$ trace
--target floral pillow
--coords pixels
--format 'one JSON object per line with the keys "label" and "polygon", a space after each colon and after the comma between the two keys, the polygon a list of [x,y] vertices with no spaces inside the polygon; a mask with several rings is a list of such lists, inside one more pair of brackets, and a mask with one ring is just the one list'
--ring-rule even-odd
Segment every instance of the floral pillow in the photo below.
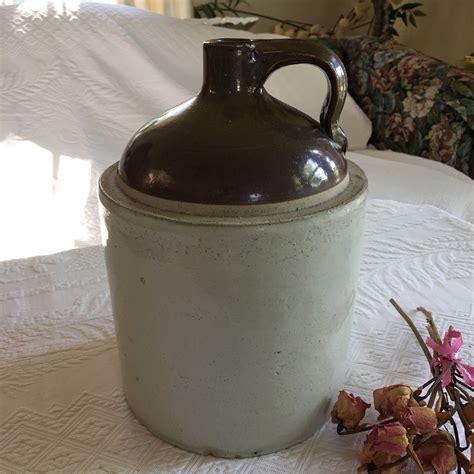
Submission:
{"label": "floral pillow", "polygon": [[337,52],[345,64],[349,77],[349,89],[351,94],[372,121],[373,131],[370,141],[378,149],[389,149],[442,162],[454,167],[474,178],[474,73],[458,69],[448,64],[391,41],[383,42],[371,37],[353,37],[338,40],[328,39],[322,41]]}

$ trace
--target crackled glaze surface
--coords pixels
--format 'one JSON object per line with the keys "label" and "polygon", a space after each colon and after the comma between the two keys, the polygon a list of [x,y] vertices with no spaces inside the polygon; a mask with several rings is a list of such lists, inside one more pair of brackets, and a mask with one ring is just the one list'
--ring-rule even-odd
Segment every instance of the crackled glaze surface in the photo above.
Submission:
{"label": "crackled glaze surface", "polygon": [[275,214],[229,218],[189,216],[185,214],[152,212],[135,203],[116,188],[109,172],[101,180],[101,196],[107,230],[106,257],[126,398],[135,415],[153,432],[163,439],[192,451],[226,457],[246,457],[283,449],[307,438],[323,424],[333,392],[341,385],[344,374],[359,263],[366,185],[365,177],[359,168],[350,163],[350,182],[340,194],[317,206]]}

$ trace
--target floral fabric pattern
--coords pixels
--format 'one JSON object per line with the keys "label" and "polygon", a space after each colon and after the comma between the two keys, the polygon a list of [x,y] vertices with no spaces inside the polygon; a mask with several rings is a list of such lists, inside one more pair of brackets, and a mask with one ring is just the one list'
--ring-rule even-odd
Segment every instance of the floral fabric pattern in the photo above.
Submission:
{"label": "floral fabric pattern", "polygon": [[374,124],[370,143],[380,149],[389,149],[438,161],[449,165],[474,178],[474,73],[456,68],[442,61],[430,57],[392,41],[382,42],[375,38],[366,36],[338,39],[319,39],[336,52],[344,62],[349,76],[349,91]]}

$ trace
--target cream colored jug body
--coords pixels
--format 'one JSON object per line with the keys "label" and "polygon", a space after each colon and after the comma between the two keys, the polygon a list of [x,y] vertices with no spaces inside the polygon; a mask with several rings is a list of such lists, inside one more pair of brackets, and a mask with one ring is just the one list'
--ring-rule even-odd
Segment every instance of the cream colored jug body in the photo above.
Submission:
{"label": "cream colored jug body", "polygon": [[133,412],[151,431],[164,440],[191,451],[225,457],[244,457],[277,451],[303,440],[315,432],[325,420],[331,399],[343,383],[359,263],[367,178],[358,167],[350,163],[348,179],[329,195],[269,207],[236,216],[235,211],[220,207],[180,205],[176,210],[159,210],[155,204],[164,202],[151,198],[147,204],[138,204],[122,185],[117,187],[116,167],[111,167],[101,178],[100,193],[106,230],[105,251],[126,398]]}

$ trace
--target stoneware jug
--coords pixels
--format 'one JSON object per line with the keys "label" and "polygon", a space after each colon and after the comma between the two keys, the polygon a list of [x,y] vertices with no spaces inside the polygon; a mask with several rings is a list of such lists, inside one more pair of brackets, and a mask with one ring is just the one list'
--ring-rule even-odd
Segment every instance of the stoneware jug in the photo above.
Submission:
{"label": "stoneware jug", "polygon": [[[277,451],[306,439],[325,422],[331,399],[343,383],[358,271],[367,180],[361,169],[344,158],[346,139],[337,122],[346,97],[347,81],[343,65],[334,53],[314,41],[222,39],[204,43],[204,82],[199,95],[144,126],[133,136],[120,161],[107,169],[100,178],[99,190],[103,211],[105,253],[126,399],[137,418],[160,438],[191,451],[225,457],[247,457]],[[317,65],[327,74],[329,91],[319,122],[270,96],[264,89],[265,80],[276,69],[296,62]]]}

